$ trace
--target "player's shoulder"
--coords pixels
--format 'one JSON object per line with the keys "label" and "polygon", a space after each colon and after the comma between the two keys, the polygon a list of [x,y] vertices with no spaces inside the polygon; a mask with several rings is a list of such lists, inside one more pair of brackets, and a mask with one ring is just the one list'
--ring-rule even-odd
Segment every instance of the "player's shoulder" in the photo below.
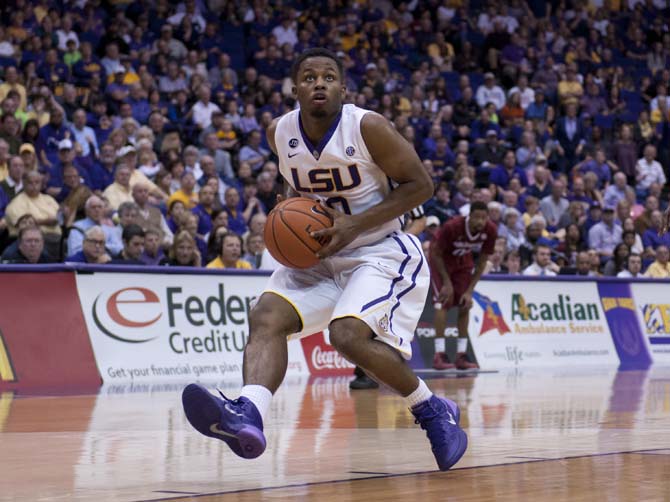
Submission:
{"label": "player's shoulder", "polygon": [[444,228],[448,228],[453,230],[457,230],[464,229],[464,223],[466,219],[465,216],[460,215],[449,219],[443,224]]}
{"label": "player's shoulder", "polygon": [[486,233],[492,235],[497,234],[497,228],[496,224],[493,221],[489,220],[486,222],[485,231]]}

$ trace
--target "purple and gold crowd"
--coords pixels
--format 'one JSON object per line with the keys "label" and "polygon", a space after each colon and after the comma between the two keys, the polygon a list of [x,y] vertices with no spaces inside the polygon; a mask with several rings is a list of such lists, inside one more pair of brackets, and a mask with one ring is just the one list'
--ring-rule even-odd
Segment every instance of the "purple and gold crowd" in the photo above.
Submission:
{"label": "purple and gold crowd", "polygon": [[472,201],[484,201],[500,233],[487,272],[504,273],[670,277],[669,234],[660,234],[668,201],[667,178],[670,168],[670,7],[661,0],[519,1],[267,1],[189,0],[185,1],[9,0],[0,9],[0,250],[2,263],[47,263],[54,262],[264,269],[263,225],[282,188],[276,160],[264,134],[273,119],[296,107],[289,74],[295,55],[309,47],[328,47],[344,62],[349,102],[385,115],[415,148],[435,184],[435,196],[425,204],[421,238],[427,247],[440,225],[457,214],[467,215]]}

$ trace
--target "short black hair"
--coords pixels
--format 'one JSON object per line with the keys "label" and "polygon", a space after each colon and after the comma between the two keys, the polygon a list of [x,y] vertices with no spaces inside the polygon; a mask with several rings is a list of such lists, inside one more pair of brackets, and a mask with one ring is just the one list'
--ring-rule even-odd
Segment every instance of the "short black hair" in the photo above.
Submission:
{"label": "short black hair", "polygon": [[291,80],[296,83],[299,70],[302,63],[309,58],[320,57],[328,58],[332,60],[336,63],[340,77],[343,81],[344,75],[344,69],[342,61],[337,56],[334,52],[324,48],[311,48],[302,52],[294,61],[291,68]]}
{"label": "short black hair", "polygon": [[131,239],[136,236],[145,237],[145,233],[141,226],[135,224],[131,224],[124,228],[122,234],[122,238],[123,242],[130,242]]}
{"label": "short black hair", "polygon": [[476,201],[471,203],[470,208],[470,213],[471,213],[477,210],[481,210],[489,212],[488,211],[488,209],[487,204],[481,201]]}

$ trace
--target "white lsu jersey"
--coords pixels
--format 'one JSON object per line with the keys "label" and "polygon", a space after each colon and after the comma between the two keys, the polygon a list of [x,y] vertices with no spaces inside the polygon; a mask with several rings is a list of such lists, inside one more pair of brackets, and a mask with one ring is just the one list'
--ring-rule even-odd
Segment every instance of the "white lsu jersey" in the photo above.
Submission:
{"label": "white lsu jersey", "polygon": [[[351,104],[344,104],[340,115],[318,145],[312,145],[302,127],[299,110],[292,111],[284,115],[277,124],[274,138],[279,160],[279,171],[296,192],[303,196],[317,200],[334,209],[349,214],[358,214],[380,203],[392,191],[394,184],[373,160],[366,146],[360,130],[360,123],[363,116],[371,112]],[[376,242],[395,231],[400,231],[402,224],[400,218],[395,218],[359,236],[345,249],[352,249]]]}

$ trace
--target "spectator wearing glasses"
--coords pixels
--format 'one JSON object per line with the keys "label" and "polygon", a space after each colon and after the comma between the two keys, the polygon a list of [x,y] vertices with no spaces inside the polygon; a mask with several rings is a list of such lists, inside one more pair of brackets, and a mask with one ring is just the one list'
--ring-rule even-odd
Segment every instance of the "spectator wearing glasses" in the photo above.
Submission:
{"label": "spectator wearing glasses", "polygon": [[106,236],[102,226],[96,225],[87,229],[84,235],[81,250],[67,257],[64,261],[71,263],[78,263],[101,264],[108,263],[111,259],[105,248],[106,240]]}

